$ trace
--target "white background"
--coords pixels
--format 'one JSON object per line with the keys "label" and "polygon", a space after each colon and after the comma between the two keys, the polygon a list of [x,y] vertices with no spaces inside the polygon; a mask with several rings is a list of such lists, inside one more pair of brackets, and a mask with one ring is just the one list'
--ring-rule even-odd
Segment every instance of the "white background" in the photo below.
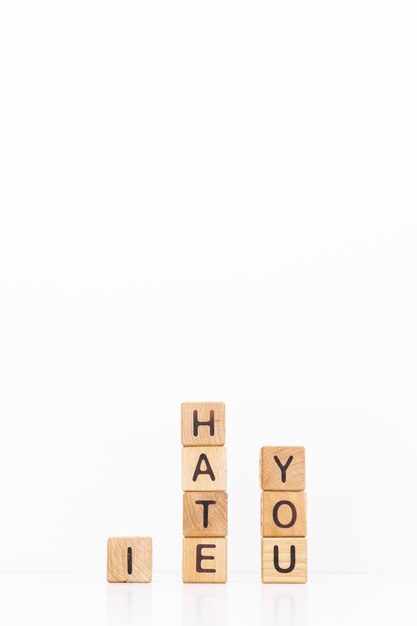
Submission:
{"label": "white background", "polygon": [[417,311],[416,284],[417,7],[413,1],[221,2],[75,0],[71,2],[3,0],[0,5],[0,474],[1,478],[0,565],[1,570],[96,570],[105,579],[106,537],[125,534],[152,535],[154,542],[154,576],[169,570],[179,578],[181,566],[180,402],[196,400],[226,401],[227,413],[230,572],[260,572],[258,453],[261,445],[305,445],[307,454],[309,572],[313,573],[411,573],[417,570],[416,440]]}

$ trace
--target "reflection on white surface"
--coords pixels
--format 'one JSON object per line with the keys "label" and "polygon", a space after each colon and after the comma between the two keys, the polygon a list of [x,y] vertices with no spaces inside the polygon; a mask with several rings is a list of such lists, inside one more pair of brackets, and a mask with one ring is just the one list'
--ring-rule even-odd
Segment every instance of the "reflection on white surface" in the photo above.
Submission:
{"label": "reflection on white surface", "polygon": [[281,626],[305,626],[307,623],[307,585],[279,585],[269,584],[262,586],[262,626],[274,626],[278,624]]}
{"label": "reflection on white surface", "polygon": [[104,573],[24,572],[0,572],[0,624],[10,626],[157,626],[304,626],[368,626],[374,624],[380,626],[417,625],[417,612],[415,600],[417,575],[365,575],[361,574],[343,575],[338,574],[310,575],[308,585],[261,585],[259,574],[230,576],[227,585],[183,585],[179,575],[155,573],[152,584],[107,584]]}
{"label": "reflection on white surface", "polygon": [[226,626],[228,622],[227,617],[227,585],[221,584],[183,584],[182,605],[183,626],[194,626],[198,624],[202,626]]}
{"label": "reflection on white surface", "polygon": [[119,626],[120,623],[125,624],[136,624],[141,623],[148,624],[152,624],[152,584],[144,584],[112,583],[107,585],[107,605],[106,610],[107,626]]}

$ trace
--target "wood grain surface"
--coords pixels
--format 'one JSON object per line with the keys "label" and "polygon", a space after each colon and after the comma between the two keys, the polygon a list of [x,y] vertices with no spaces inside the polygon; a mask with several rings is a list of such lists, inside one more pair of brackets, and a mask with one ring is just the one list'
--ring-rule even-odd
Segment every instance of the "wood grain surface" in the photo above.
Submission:
{"label": "wood grain surface", "polygon": [[261,535],[265,537],[305,537],[307,533],[306,506],[306,492],[277,492],[263,491],[261,497]]}
{"label": "wood grain surface", "polygon": [[[182,446],[221,446],[225,444],[225,404],[221,402],[197,402],[193,403],[183,403],[181,406],[181,422]],[[207,422],[209,424],[201,424]]]}
{"label": "wood grain surface", "polygon": [[227,493],[222,491],[202,491],[200,492],[185,492],[183,495],[183,533],[185,537],[202,537],[206,536],[221,537],[227,535]]}
{"label": "wood grain surface", "polygon": [[107,578],[108,582],[126,582],[147,583],[151,581],[152,575],[152,539],[149,537],[114,537],[108,539],[107,546]]}
{"label": "wood grain surface", "polygon": [[[262,582],[267,583],[306,583],[307,579],[307,546],[305,538],[262,538]],[[278,557],[277,562],[280,568],[284,570],[291,567],[292,563],[291,554],[292,545],[295,558],[293,563],[294,567],[291,572],[281,572],[276,569],[275,549],[278,549]]]}
{"label": "wood grain surface", "polygon": [[[182,487],[183,491],[226,491],[227,485],[226,450],[223,446],[220,447],[209,446],[205,447],[182,447]],[[199,473],[201,472],[210,472],[208,473]]]}
{"label": "wood grain surface", "polygon": [[[216,537],[205,537],[201,538],[183,538],[183,583],[225,583],[227,579],[227,539]],[[198,571],[199,568],[204,571]]]}
{"label": "wood grain surface", "polygon": [[303,491],[305,488],[305,451],[304,447],[298,446],[266,446],[261,448],[260,457],[260,473],[261,489],[269,491]]}

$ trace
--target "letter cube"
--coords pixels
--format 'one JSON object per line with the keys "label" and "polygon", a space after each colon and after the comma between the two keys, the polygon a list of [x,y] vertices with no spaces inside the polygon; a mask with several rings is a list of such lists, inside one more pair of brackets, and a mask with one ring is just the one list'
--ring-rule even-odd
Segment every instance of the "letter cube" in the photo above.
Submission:
{"label": "letter cube", "polygon": [[187,537],[183,539],[183,583],[225,583],[227,578],[227,539],[223,537],[217,537],[189,538]]}
{"label": "letter cube", "polygon": [[307,580],[307,550],[305,538],[262,538],[262,581],[265,583],[305,583]]}
{"label": "letter cube", "polygon": [[200,403],[183,403],[181,407],[182,446],[221,446],[225,444],[225,404],[221,402],[210,402]]}
{"label": "letter cube", "polygon": [[304,447],[298,446],[267,446],[261,448],[260,461],[260,468],[261,488],[266,491],[303,491],[305,488],[305,451]]}
{"label": "letter cube", "polygon": [[226,451],[225,447],[218,447],[210,446],[208,447],[184,447],[182,450],[182,487],[183,491],[226,491]]}
{"label": "letter cube", "polygon": [[202,537],[207,536],[216,537],[227,536],[227,493],[222,491],[203,491],[201,492],[185,492],[183,495],[183,534],[187,537]]}
{"label": "letter cube", "polygon": [[306,537],[306,496],[305,492],[275,492],[263,491],[261,498],[261,534],[265,537]]}
{"label": "letter cube", "polygon": [[148,537],[116,537],[108,539],[107,546],[107,578],[108,582],[125,582],[146,583],[151,581],[152,575],[152,539]]}

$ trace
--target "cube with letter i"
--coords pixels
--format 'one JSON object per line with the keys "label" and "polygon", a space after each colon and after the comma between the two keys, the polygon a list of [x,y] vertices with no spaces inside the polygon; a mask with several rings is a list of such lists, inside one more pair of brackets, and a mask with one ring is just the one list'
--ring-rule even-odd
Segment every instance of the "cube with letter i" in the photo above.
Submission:
{"label": "cube with letter i", "polygon": [[108,582],[123,583],[123,582],[146,583],[150,582],[152,577],[152,539],[149,537],[113,537],[108,539],[107,546],[107,578]]}

